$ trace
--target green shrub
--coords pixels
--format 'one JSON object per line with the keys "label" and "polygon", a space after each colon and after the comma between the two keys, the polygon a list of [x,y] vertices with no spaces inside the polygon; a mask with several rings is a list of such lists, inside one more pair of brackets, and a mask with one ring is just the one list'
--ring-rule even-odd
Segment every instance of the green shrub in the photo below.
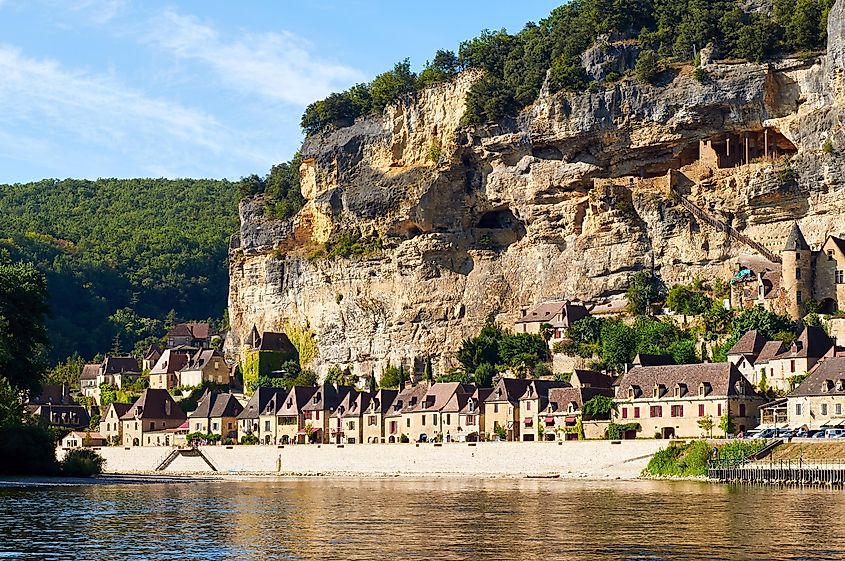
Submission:
{"label": "green shrub", "polygon": [[635,76],[640,82],[647,83],[653,83],[659,74],[660,70],[657,55],[651,49],[644,49],[638,56],[635,66]]}
{"label": "green shrub", "polygon": [[50,430],[39,425],[13,425],[0,428],[0,475],[54,475],[58,470],[58,465],[55,454],[56,441]]}
{"label": "green shrub", "polygon": [[410,442],[409,438],[406,434],[402,434],[399,439],[399,442],[402,443],[408,443]]}
{"label": "green shrub", "polygon": [[697,82],[701,83],[705,82],[708,77],[707,73],[704,69],[700,67],[696,67],[693,71],[693,77]]}
{"label": "green shrub", "polygon": [[822,149],[823,153],[828,154],[832,154],[834,150],[832,142],[828,140],[823,144]]}
{"label": "green shrub", "polygon": [[246,434],[241,437],[240,444],[245,445],[254,445],[259,443],[259,439],[256,435],[249,433],[251,434]]}
{"label": "green shrub", "polygon": [[68,477],[91,477],[102,473],[106,461],[96,451],[82,448],[70,450],[66,455],[61,464],[61,470],[62,474]]}

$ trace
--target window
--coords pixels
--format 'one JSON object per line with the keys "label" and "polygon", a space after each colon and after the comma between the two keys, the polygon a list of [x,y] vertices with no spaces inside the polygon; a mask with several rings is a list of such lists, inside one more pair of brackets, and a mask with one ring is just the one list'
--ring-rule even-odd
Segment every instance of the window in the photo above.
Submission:
{"label": "window", "polygon": [[638,407],[634,407],[633,411],[634,415],[634,418],[640,418],[640,408]]}
{"label": "window", "polygon": [[311,420],[312,418],[312,411],[306,411],[303,413],[305,421],[306,420]]}
{"label": "window", "polygon": [[801,291],[797,291],[796,296],[796,300],[798,304],[801,304],[802,302],[802,293]]}
{"label": "window", "polygon": [[493,405],[493,411],[494,413],[498,413],[499,411],[499,404],[497,403]]}
{"label": "window", "polygon": [[683,405],[672,405],[670,411],[671,417],[683,417]]}
{"label": "window", "polygon": [[213,422],[212,425],[212,430],[215,431],[219,430],[219,423],[217,422]]}
{"label": "window", "polygon": [[155,426],[156,426],[154,421],[151,421],[150,424],[150,429],[148,429],[152,431],[155,430]]}
{"label": "window", "polygon": [[662,406],[651,406],[650,409],[650,416],[654,418],[662,417]]}
{"label": "window", "polygon": [[833,260],[834,258],[834,252],[831,248],[831,250],[828,250],[827,253],[828,260]]}
{"label": "window", "polygon": [[475,423],[475,416],[471,415],[467,415],[465,419],[465,425],[469,426],[470,425],[474,425]]}
{"label": "window", "polygon": [[739,407],[739,417],[745,417],[746,415],[746,404],[740,402]]}
{"label": "window", "polygon": [[406,427],[409,428],[410,428],[411,422],[410,423],[410,418],[406,419]]}
{"label": "window", "polygon": [[698,407],[698,416],[700,417],[704,417],[705,415],[705,405],[703,404],[699,404]]}
{"label": "window", "polygon": [[270,424],[271,424],[269,420],[266,420],[265,423],[265,431],[270,431]]}
{"label": "window", "polygon": [[526,401],[526,410],[529,411],[531,410],[531,403],[530,401]]}
{"label": "window", "polygon": [[822,403],[821,406],[821,415],[823,416],[827,416],[828,414],[828,404],[824,403]]}
{"label": "window", "polygon": [[835,275],[835,280],[836,284],[845,284],[845,271],[841,270],[836,270]]}
{"label": "window", "polygon": [[722,415],[722,404],[720,403],[718,404],[717,405],[717,416],[721,417]]}
{"label": "window", "polygon": [[799,280],[801,279],[801,270],[800,268],[796,268],[795,271],[795,278]]}
{"label": "window", "polygon": [[801,254],[800,252],[796,252],[796,257],[795,255],[796,260],[800,260],[801,258]]}
{"label": "window", "polygon": [[426,415],[423,414],[422,417],[422,422],[421,420],[422,426],[424,426],[426,425]]}
{"label": "window", "polygon": [[625,407],[623,407],[621,411],[621,418],[623,419],[627,419],[628,417],[628,409]]}
{"label": "window", "polygon": [[451,414],[446,414],[446,419],[445,424],[450,425],[451,423]]}
{"label": "window", "polygon": [[369,416],[368,417],[368,426],[373,426],[377,425],[377,418],[375,415],[371,415]]}
{"label": "window", "polygon": [[837,403],[836,405],[835,403],[835,413],[837,416],[842,415],[842,405],[841,403]]}
{"label": "window", "polygon": [[801,416],[802,414],[802,404],[800,403],[796,403],[795,406],[795,412],[796,416]]}
{"label": "window", "polygon": [[795,372],[795,360],[790,360],[790,372],[793,373]]}
{"label": "window", "polygon": [[436,425],[437,423],[437,418],[435,414],[432,414],[432,425]]}

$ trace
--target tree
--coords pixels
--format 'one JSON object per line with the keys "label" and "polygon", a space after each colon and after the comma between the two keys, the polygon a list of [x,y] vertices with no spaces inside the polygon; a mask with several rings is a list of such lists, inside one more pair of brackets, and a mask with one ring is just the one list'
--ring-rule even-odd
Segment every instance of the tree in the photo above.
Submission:
{"label": "tree", "polygon": [[666,306],[673,312],[684,315],[700,315],[705,313],[712,305],[712,300],[702,293],[690,286],[679,284],[675,284],[669,291],[666,298]]}
{"label": "tree", "polygon": [[368,388],[369,392],[373,394],[377,391],[378,387],[376,378],[374,370],[372,370],[368,379]]}
{"label": "tree", "polygon": [[373,81],[370,86],[370,93],[372,100],[373,109],[376,111],[381,111],[389,104],[396,100],[401,95],[414,92],[416,84],[416,77],[410,68],[410,60],[406,59],[395,64],[392,70],[378,75]]}
{"label": "tree", "polygon": [[65,384],[70,388],[79,388],[79,381],[85,362],[77,353],[48,370],[43,379],[44,383],[61,385]]}
{"label": "tree", "polygon": [[708,414],[708,416],[700,418],[697,422],[698,426],[712,439],[712,433],[715,423],[712,416]]}
{"label": "tree", "polygon": [[722,417],[721,417],[719,426],[726,436],[730,434],[734,434],[736,429],[734,421],[729,409],[728,408]]}
{"label": "tree", "polygon": [[419,76],[419,86],[425,88],[437,83],[447,81],[456,75],[460,69],[460,64],[457,56],[453,51],[447,50],[438,50],[431,62],[427,62],[425,67]]}
{"label": "tree", "polygon": [[389,364],[382,373],[379,382],[379,389],[401,389],[404,373],[398,368]]}
{"label": "tree", "polygon": [[635,66],[635,75],[640,82],[647,83],[653,83],[659,74],[660,70],[656,53],[650,49],[643,49],[638,57]]}
{"label": "tree", "polygon": [[637,335],[635,331],[620,321],[607,321],[602,329],[601,340],[602,338],[601,355],[601,359],[607,368],[616,372],[622,371],[625,365],[629,363],[633,360],[636,351],[637,341]]}
{"label": "tree", "polygon": [[617,410],[617,405],[614,399],[610,397],[602,395],[595,395],[582,406],[582,417],[585,419],[610,419],[613,412]]}
{"label": "tree", "polygon": [[431,385],[434,381],[433,369],[431,357],[430,356],[426,358],[425,364],[424,375],[424,379]]}
{"label": "tree", "polygon": [[635,315],[639,315],[650,314],[652,306],[659,302],[661,298],[661,291],[658,281],[650,271],[639,271],[631,276],[629,280],[629,287],[626,293],[629,312]]}
{"label": "tree", "polygon": [[13,388],[28,392],[38,391],[44,367],[44,357],[48,344],[48,340],[45,322],[48,311],[48,297],[45,277],[30,264],[20,263],[0,262],[0,377],[4,377]]}

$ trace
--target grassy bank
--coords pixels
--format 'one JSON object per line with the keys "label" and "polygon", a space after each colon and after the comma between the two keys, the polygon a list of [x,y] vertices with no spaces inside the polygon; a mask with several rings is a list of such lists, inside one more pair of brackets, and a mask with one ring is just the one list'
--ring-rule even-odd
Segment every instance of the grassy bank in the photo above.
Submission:
{"label": "grassy bank", "polygon": [[772,454],[772,460],[776,461],[785,460],[824,461],[845,460],[845,442],[841,442],[825,440],[821,440],[817,442],[795,442],[782,444],[775,449]]}
{"label": "grassy bank", "polygon": [[644,471],[644,476],[696,477],[695,476],[707,476],[708,461],[711,457],[714,446],[718,448],[722,456],[746,456],[754,453],[765,447],[765,441],[731,441],[724,444],[715,444],[711,441],[698,440],[687,443],[673,443],[653,456]]}

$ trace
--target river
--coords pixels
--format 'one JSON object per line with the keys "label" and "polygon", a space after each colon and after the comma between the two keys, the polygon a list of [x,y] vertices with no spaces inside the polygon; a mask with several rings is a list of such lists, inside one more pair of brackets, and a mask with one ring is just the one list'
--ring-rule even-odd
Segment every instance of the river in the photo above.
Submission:
{"label": "river", "polygon": [[261,561],[282,559],[393,560],[732,560],[756,559],[845,560],[845,492],[811,489],[737,488],[699,482],[454,479],[309,479],[224,480],[98,485],[0,487],[0,559],[83,561],[94,560],[238,560]]}

